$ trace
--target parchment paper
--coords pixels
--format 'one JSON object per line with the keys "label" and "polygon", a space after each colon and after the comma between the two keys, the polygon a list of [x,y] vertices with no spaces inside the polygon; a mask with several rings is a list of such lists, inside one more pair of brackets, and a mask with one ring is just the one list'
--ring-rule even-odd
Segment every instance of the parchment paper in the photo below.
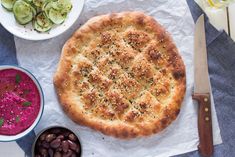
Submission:
{"label": "parchment paper", "polygon": [[[63,125],[76,131],[80,137],[83,147],[83,157],[161,157],[170,156],[187,152],[197,149],[198,142],[197,121],[197,105],[193,103],[191,96],[192,92],[193,82],[193,36],[194,24],[187,6],[186,1],[182,0],[102,0],[87,0],[82,13],[80,17],[70,30],[56,38],[44,41],[29,41],[17,38],[15,38],[18,59],[20,66],[29,69],[37,78],[41,84],[44,91],[45,99],[45,108],[42,119],[36,129],[37,132],[51,125]],[[160,133],[149,137],[129,140],[121,140],[109,137],[85,127],[80,126],[71,121],[63,112],[58,102],[52,81],[52,78],[58,63],[62,47],[65,42],[79,26],[85,22],[90,18],[96,15],[113,12],[127,11],[125,10],[137,10],[142,11],[152,16],[162,24],[172,35],[186,66],[187,88],[185,97],[181,111],[178,117],[170,126]],[[214,143],[217,144],[222,143],[220,132],[214,107],[214,105],[212,105]]]}

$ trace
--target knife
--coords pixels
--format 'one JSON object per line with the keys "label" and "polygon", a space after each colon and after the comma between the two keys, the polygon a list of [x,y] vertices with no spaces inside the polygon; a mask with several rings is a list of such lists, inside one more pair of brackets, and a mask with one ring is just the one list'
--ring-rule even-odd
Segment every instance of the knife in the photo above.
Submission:
{"label": "knife", "polygon": [[199,143],[198,148],[201,155],[207,157],[212,156],[213,152],[213,145],[212,124],[211,109],[211,105],[210,92],[211,94],[209,75],[208,70],[207,55],[206,44],[205,31],[204,18],[204,14],[198,18],[198,19],[196,23],[195,33],[194,44],[194,89],[193,93],[192,98],[198,102],[198,123]]}

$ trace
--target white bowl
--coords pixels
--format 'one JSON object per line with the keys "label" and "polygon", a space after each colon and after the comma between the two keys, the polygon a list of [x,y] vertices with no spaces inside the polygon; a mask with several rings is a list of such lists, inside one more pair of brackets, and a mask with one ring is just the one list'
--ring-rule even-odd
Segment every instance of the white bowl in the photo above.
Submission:
{"label": "white bowl", "polygon": [[32,22],[31,22],[25,26],[18,24],[15,19],[13,13],[8,11],[0,5],[0,22],[5,29],[16,36],[22,38],[29,40],[43,40],[47,39],[52,38],[61,34],[71,27],[77,19],[79,16],[83,8],[84,4],[84,0],[71,0],[73,7],[67,18],[66,18],[65,22],[60,25],[55,25],[49,32],[41,33],[38,32],[34,30],[32,26]]}
{"label": "white bowl", "polygon": [[7,65],[2,65],[4,66],[0,66],[0,70],[9,69],[15,69],[21,71],[29,76],[33,81],[37,87],[40,95],[40,109],[38,114],[35,120],[31,126],[24,131],[16,135],[0,135],[0,142],[7,142],[16,140],[21,138],[25,136],[31,132],[36,126],[40,120],[43,113],[44,105],[44,97],[42,89],[39,83],[33,74],[29,72],[29,71],[25,69],[20,67]]}

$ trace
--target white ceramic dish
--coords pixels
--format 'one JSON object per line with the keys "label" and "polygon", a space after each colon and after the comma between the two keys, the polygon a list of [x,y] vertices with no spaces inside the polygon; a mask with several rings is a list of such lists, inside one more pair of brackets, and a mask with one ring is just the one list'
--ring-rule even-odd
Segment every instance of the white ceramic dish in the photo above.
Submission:
{"label": "white ceramic dish", "polygon": [[44,105],[44,97],[42,89],[39,83],[32,73],[31,73],[27,70],[20,67],[15,66],[11,66],[5,65],[4,66],[0,66],[0,70],[9,69],[15,69],[21,71],[29,76],[33,81],[37,87],[40,95],[40,100],[41,104],[40,105],[40,109],[38,114],[35,120],[31,126],[24,131],[16,135],[0,135],[0,142],[7,142],[16,140],[21,138],[30,133],[36,126],[40,120],[43,113]]}
{"label": "white ceramic dish", "polygon": [[73,7],[71,11],[65,21],[65,22],[60,25],[55,25],[49,32],[41,33],[38,32],[34,30],[32,26],[32,22],[24,26],[17,23],[15,20],[13,13],[8,11],[5,9],[0,5],[0,23],[1,23],[3,27],[16,36],[24,39],[31,40],[43,40],[55,37],[61,34],[71,27],[77,19],[79,16],[83,8],[84,4],[84,0],[71,0]]}

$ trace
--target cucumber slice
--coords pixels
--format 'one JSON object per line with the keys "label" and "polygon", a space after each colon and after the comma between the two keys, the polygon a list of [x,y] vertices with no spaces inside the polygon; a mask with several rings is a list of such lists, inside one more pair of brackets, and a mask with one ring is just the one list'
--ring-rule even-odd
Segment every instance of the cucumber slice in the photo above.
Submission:
{"label": "cucumber slice", "polygon": [[32,6],[23,0],[17,0],[14,4],[13,8],[13,12],[16,20],[18,23],[24,25],[28,23],[33,19],[35,11],[34,12]]}
{"label": "cucumber slice", "polygon": [[33,17],[33,13],[31,12],[28,16],[24,17],[18,17],[16,14],[15,17],[16,20],[19,24],[24,25],[25,25],[32,21]]}
{"label": "cucumber slice", "polygon": [[22,0],[17,0],[14,5],[13,8],[13,12],[15,16],[20,17],[27,17],[32,12],[31,7],[31,5]]}
{"label": "cucumber slice", "polygon": [[67,13],[61,13],[61,12],[56,10],[52,8],[51,10],[50,8],[49,14],[49,18],[52,22],[56,24],[60,24],[64,22],[67,16]]}
{"label": "cucumber slice", "polygon": [[45,3],[42,8],[42,12],[43,10],[48,18],[49,18],[49,12],[52,7],[53,2],[48,2],[50,3]]}
{"label": "cucumber slice", "polygon": [[32,1],[33,0],[23,0],[30,4]]}
{"label": "cucumber slice", "polygon": [[47,1],[48,0],[32,0],[33,4],[37,7],[41,8]]}
{"label": "cucumber slice", "polygon": [[36,31],[41,32],[45,32],[49,31],[52,27],[52,25],[51,25],[47,27],[42,27],[39,25],[38,24],[36,21],[33,21],[33,26]]}
{"label": "cucumber slice", "polygon": [[3,7],[9,11],[12,11],[13,7],[14,4],[16,0],[1,0],[1,4]]}
{"label": "cucumber slice", "polygon": [[31,9],[33,13],[33,16],[36,16],[37,12],[37,11],[31,4]]}
{"label": "cucumber slice", "polygon": [[49,20],[51,19],[47,18],[47,15],[46,17],[45,13],[42,12],[40,13],[36,16],[36,19],[35,19],[38,25],[44,28],[44,27],[48,27],[53,25],[53,23]]}
{"label": "cucumber slice", "polygon": [[71,0],[59,0],[53,3],[53,8],[56,10],[60,10],[62,12],[68,12],[72,9],[72,5],[70,1]]}
{"label": "cucumber slice", "polygon": [[66,5],[62,10],[62,12],[66,12],[67,13],[71,11],[72,9],[72,4],[70,2],[70,5]]}
{"label": "cucumber slice", "polygon": [[45,11],[46,6],[51,2],[46,2],[48,3],[44,3],[42,6],[42,11]]}

